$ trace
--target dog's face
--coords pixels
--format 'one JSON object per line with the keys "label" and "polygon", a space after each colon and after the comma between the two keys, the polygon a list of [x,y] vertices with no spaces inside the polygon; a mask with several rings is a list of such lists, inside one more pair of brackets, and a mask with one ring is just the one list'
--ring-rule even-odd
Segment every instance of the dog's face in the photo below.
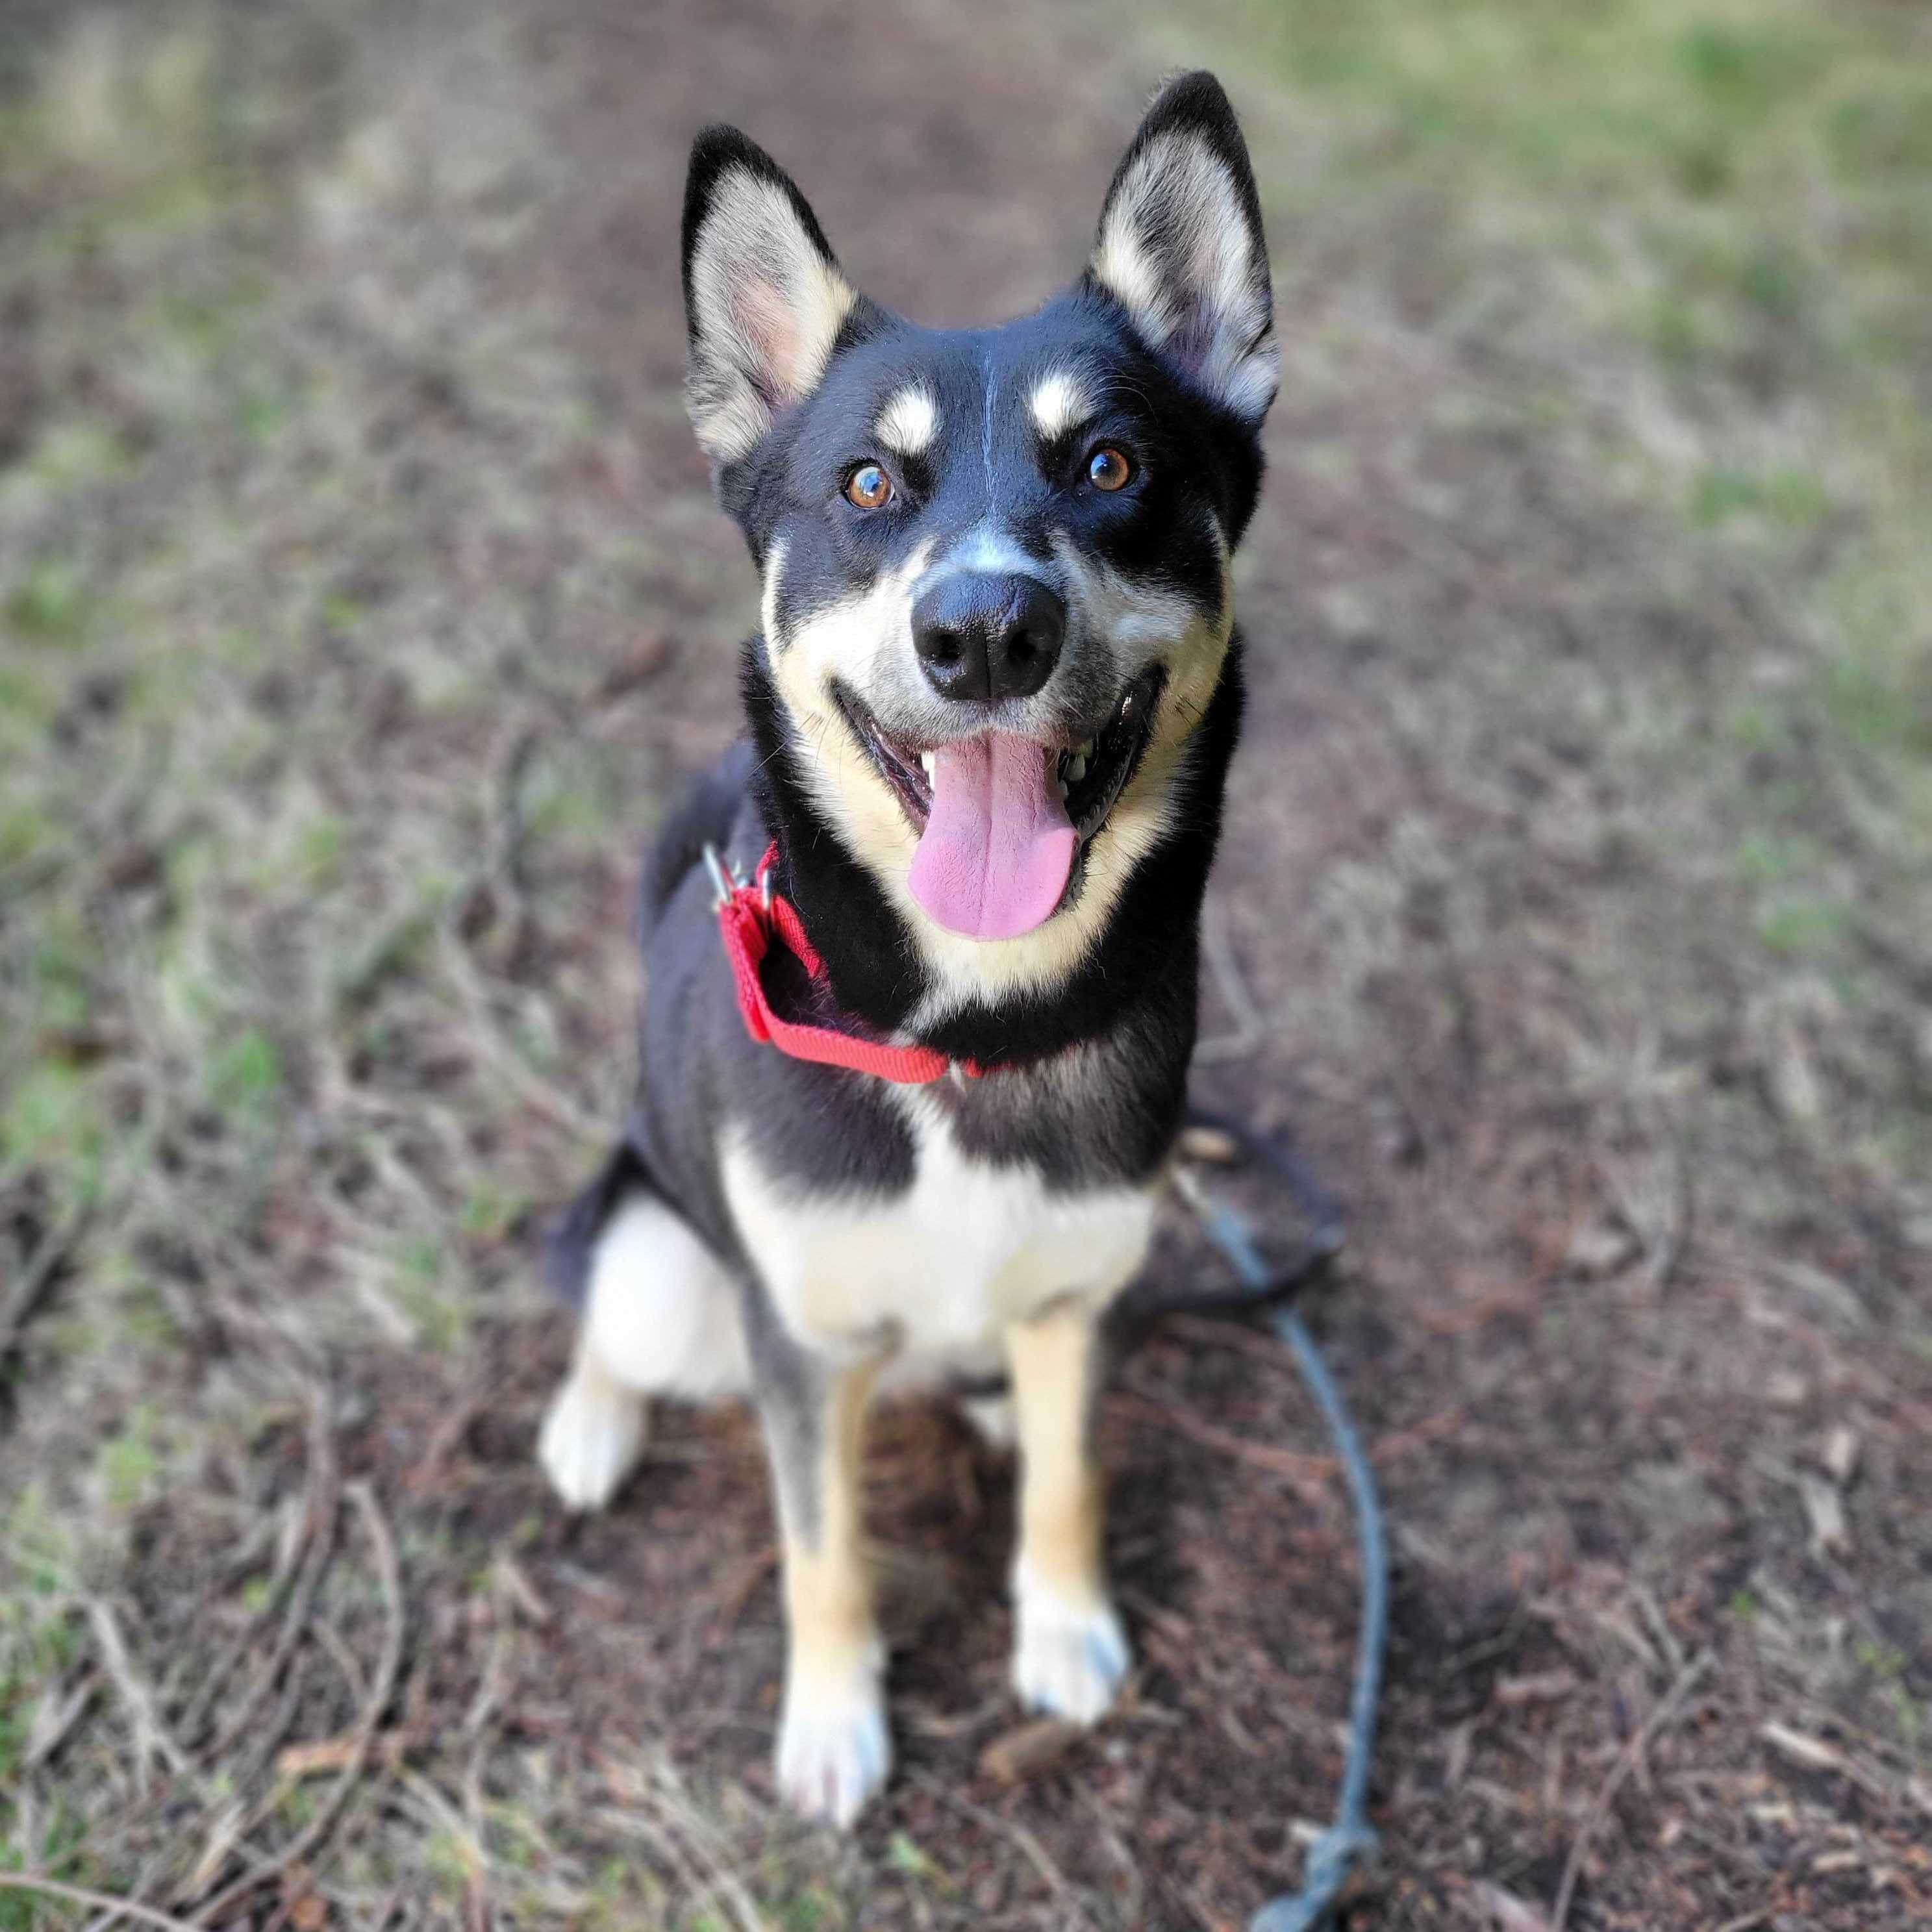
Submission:
{"label": "dog's face", "polygon": [[710,130],[694,148],[683,233],[692,420],[762,572],[764,648],[788,725],[790,759],[823,815],[902,913],[940,986],[980,997],[1063,976],[1092,947],[1132,870],[1168,832],[1192,734],[1220,678],[1232,623],[1228,560],[1252,510],[1261,468],[1258,434],[1276,381],[1268,272],[1251,171],[1231,109],[1210,76],[1175,82],[1156,100],[1114,178],[1087,274],[1034,314],[992,330],[922,329],[884,313],[847,284],[799,190],[766,155],[732,130]]}

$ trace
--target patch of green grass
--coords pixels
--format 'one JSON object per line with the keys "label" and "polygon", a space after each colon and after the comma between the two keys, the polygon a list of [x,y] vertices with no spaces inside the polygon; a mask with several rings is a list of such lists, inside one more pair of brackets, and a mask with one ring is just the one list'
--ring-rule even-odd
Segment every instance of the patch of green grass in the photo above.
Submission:
{"label": "patch of green grass", "polygon": [[24,478],[52,494],[87,486],[115,476],[128,466],[128,452],[120,439],[104,425],[85,418],[72,418],[55,423],[44,431],[38,445],[20,469]]}
{"label": "patch of green grass", "polygon": [[478,1241],[490,1242],[501,1239],[530,1204],[526,1196],[486,1180],[478,1184],[465,1201],[459,1214],[459,1225],[464,1234]]}
{"label": "patch of green grass", "polygon": [[224,1110],[260,1120],[272,1113],[285,1081],[282,1054],[273,1040],[258,1027],[244,1029],[217,1054],[212,1065],[211,1096]]}
{"label": "patch of green grass", "polygon": [[1739,880],[1748,886],[1767,886],[1781,885],[1817,870],[1825,861],[1826,853],[1816,840],[1801,834],[1784,835],[1758,830],[1747,835],[1739,843],[1734,863]]}
{"label": "patch of green grass", "polygon": [[20,864],[58,837],[56,826],[45,814],[31,805],[0,807],[0,868]]}
{"label": "patch of green grass", "polygon": [[[1571,421],[1600,392],[1652,399],[1602,430],[1605,452],[1666,502],[1675,496],[1696,538],[1750,548],[1770,565],[1789,627],[1767,642],[1786,673],[1726,700],[1726,760],[1708,775],[1712,787],[1746,790],[1777,826],[1830,807],[1839,776],[1879,803],[1864,822],[1898,880],[1932,882],[1932,595],[1926,532],[1932,530],[1932,73],[1922,9],[1780,0],[1608,0],[1588,8],[1544,0],[1244,0],[1236,44],[1263,61],[1328,130],[1263,182],[1264,202],[1320,226],[1332,207],[1393,245],[1410,235],[1417,195],[1427,196],[1429,272],[1417,304],[1472,310],[1484,287],[1511,290],[1501,310],[1531,318],[1517,364],[1505,327],[1492,345],[1499,366],[1521,367],[1527,387],[1571,362],[1580,375]],[[1759,932],[1776,951],[1806,957],[1832,947],[1843,918],[1828,903],[1787,895],[1759,913]],[[1834,775],[1812,795],[1773,796],[1749,760],[1803,746],[1807,767]],[[1791,860],[1765,848],[1739,856],[1746,884],[1788,884],[1760,871]]]}
{"label": "patch of green grass", "polygon": [[28,566],[22,579],[8,598],[5,608],[10,624],[21,636],[43,644],[71,645],[82,641],[88,631],[92,602],[86,573],[78,560],[63,554],[42,556]]}
{"label": "patch of green grass", "polygon": [[422,1347],[441,1354],[459,1350],[470,1330],[471,1311],[467,1299],[453,1290],[446,1280],[451,1257],[446,1242],[435,1236],[410,1236],[398,1244],[394,1252],[394,1290],[398,1304],[418,1328]]}
{"label": "patch of green grass", "polygon": [[104,1140],[104,1124],[94,1084],[87,1076],[61,1058],[49,1055],[32,1061],[10,1078],[9,1090],[0,1101],[0,1163],[44,1165],[64,1172],[85,1189],[91,1189],[98,1180]]}
{"label": "patch of green grass", "polygon": [[1688,509],[1692,523],[1702,528],[1713,528],[1748,515],[1789,530],[1802,528],[1821,520],[1830,509],[1828,496],[1819,478],[1804,471],[1774,470],[1755,474],[1719,465],[1702,470],[1693,483]]}
{"label": "patch of green grass", "polygon": [[896,1832],[886,1847],[886,1863],[902,1876],[920,1883],[944,1885],[950,1882],[946,1872],[907,1832]]}
{"label": "patch of green grass", "polygon": [[850,1923],[849,1916],[837,1897],[825,1888],[815,1886],[776,1906],[774,1909],[778,1923],[789,1932],[836,1932]]}
{"label": "patch of green grass", "polygon": [[1760,910],[1754,924],[1760,940],[1774,952],[1789,958],[1816,958],[1832,955],[1839,950],[1851,928],[1850,910],[1838,902],[1793,896],[1776,900]]}
{"label": "patch of green grass", "polygon": [[117,1512],[127,1514],[148,1501],[159,1488],[166,1462],[159,1434],[159,1418],[151,1407],[143,1403],[130,1412],[122,1430],[101,1444],[95,1456],[94,1472],[107,1507]]}

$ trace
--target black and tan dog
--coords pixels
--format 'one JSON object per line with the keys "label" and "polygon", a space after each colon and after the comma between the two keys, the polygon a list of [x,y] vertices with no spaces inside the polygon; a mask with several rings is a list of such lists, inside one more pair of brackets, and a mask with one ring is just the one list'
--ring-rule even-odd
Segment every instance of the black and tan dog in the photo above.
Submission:
{"label": "black and tan dog", "polygon": [[[1277,382],[1269,274],[1250,164],[1222,90],[1198,73],[1160,92],[1114,178],[1085,273],[1033,315],[983,331],[925,329],[882,310],[848,284],[800,190],[763,151],[732,129],[708,130],[693,148],[682,232],[692,420],[762,576],[762,626],[742,654],[748,737],[696,788],[650,860],[640,923],[648,972],[639,1101],[624,1142],[559,1230],[555,1270],[583,1312],[574,1366],[543,1426],[541,1460],[568,1505],[603,1505],[640,1453],[648,1396],[751,1396],[764,1420],[783,1524],[790,1652],[776,1762],[782,1791],[804,1810],[847,1822],[885,1778],[891,1756],[857,1500],[865,1412],[882,1387],[1010,1380],[986,1424],[1014,1428],[1023,1458],[1012,1677],[1027,1703],[1088,1722],[1106,1711],[1130,1664],[1102,1569],[1102,1486],[1088,1444],[1100,1318],[1143,1261],[1163,1167],[1179,1130],[1196,1019],[1198,922],[1243,701],[1229,561],[1254,508],[1262,469],[1258,432]],[[728,925],[771,941],[730,957],[716,911],[724,868]]]}

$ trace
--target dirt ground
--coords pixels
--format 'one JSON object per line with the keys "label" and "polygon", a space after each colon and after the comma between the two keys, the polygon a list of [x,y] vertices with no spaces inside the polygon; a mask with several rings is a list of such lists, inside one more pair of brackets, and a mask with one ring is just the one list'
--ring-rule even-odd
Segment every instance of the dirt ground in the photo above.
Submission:
{"label": "dirt ground", "polygon": [[[1202,1095],[1295,1140],[1347,1208],[1349,1248],[1307,1309],[1364,1427],[1392,1521],[1395,1618],[1372,1811],[1383,1844],[1346,1918],[1373,1928],[1885,1929],[1932,1918],[1932,29],[1916,6],[1558,9],[1204,6],[1184,25],[1098,5],[958,7],[343,4],[0,11],[0,1928],[112,1923],[66,1886],[208,1927],[1227,1928],[1295,1880],[1339,1779],[1358,1590],[1346,1496],[1288,1355],[1258,1329],[1176,1316],[1126,1330],[1102,1418],[1118,1592],[1142,1664],[1120,1712],[1018,1782],[1002,1778],[1010,1470],[946,1412],[910,1404],[878,1418],[872,1502],[887,1612],[899,1777],[848,1841],[788,1821],[766,1775],[781,1654],[770,1505],[748,1418],[671,1414],[616,1509],[574,1526],[548,1499],[531,1444],[568,1340],[532,1267],[540,1215],[582,1176],[623,1105],[636,970],[625,937],[637,849],[676,784],[725,742],[754,583],[682,418],[675,223],[685,146],[702,120],[738,119],[797,171],[855,280],[924,319],[993,320],[1070,274],[1150,80],[1183,60],[1219,66],[1249,124],[1270,217],[1286,351],[1264,502],[1240,566],[1254,700],[1209,918]],[[1212,1273],[1177,1218],[1154,1270],[1163,1289]]]}

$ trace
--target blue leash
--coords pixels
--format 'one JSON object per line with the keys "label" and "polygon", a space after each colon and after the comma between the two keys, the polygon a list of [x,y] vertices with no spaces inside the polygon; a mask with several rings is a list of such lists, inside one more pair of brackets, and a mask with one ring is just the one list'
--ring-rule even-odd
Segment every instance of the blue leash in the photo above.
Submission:
{"label": "blue leash", "polygon": [[[1270,1900],[1251,1921],[1250,1932],[1314,1932],[1329,1923],[1340,1892],[1356,1863],[1374,1851],[1377,1836],[1367,1822],[1366,1805],[1387,1639],[1388,1569],[1385,1532],[1378,1492],[1362,1444],[1342,1396],[1308,1329],[1291,1306],[1276,1306],[1269,1318],[1294,1354],[1299,1371],[1328,1426],[1350,1490],[1357,1517],[1364,1589],[1350,1715],[1350,1737],[1334,1821],[1310,1850],[1300,1890]],[[1332,1207],[1305,1174],[1272,1150],[1258,1150],[1315,1213],[1318,1230],[1300,1264],[1285,1275],[1262,1256],[1246,1220],[1231,1205],[1213,1200],[1185,1167],[1177,1170],[1177,1185],[1213,1242],[1255,1298],[1270,1298],[1340,1246],[1340,1229]],[[1258,1150],[1255,1137],[1236,1130],[1236,1137],[1252,1153]]]}

